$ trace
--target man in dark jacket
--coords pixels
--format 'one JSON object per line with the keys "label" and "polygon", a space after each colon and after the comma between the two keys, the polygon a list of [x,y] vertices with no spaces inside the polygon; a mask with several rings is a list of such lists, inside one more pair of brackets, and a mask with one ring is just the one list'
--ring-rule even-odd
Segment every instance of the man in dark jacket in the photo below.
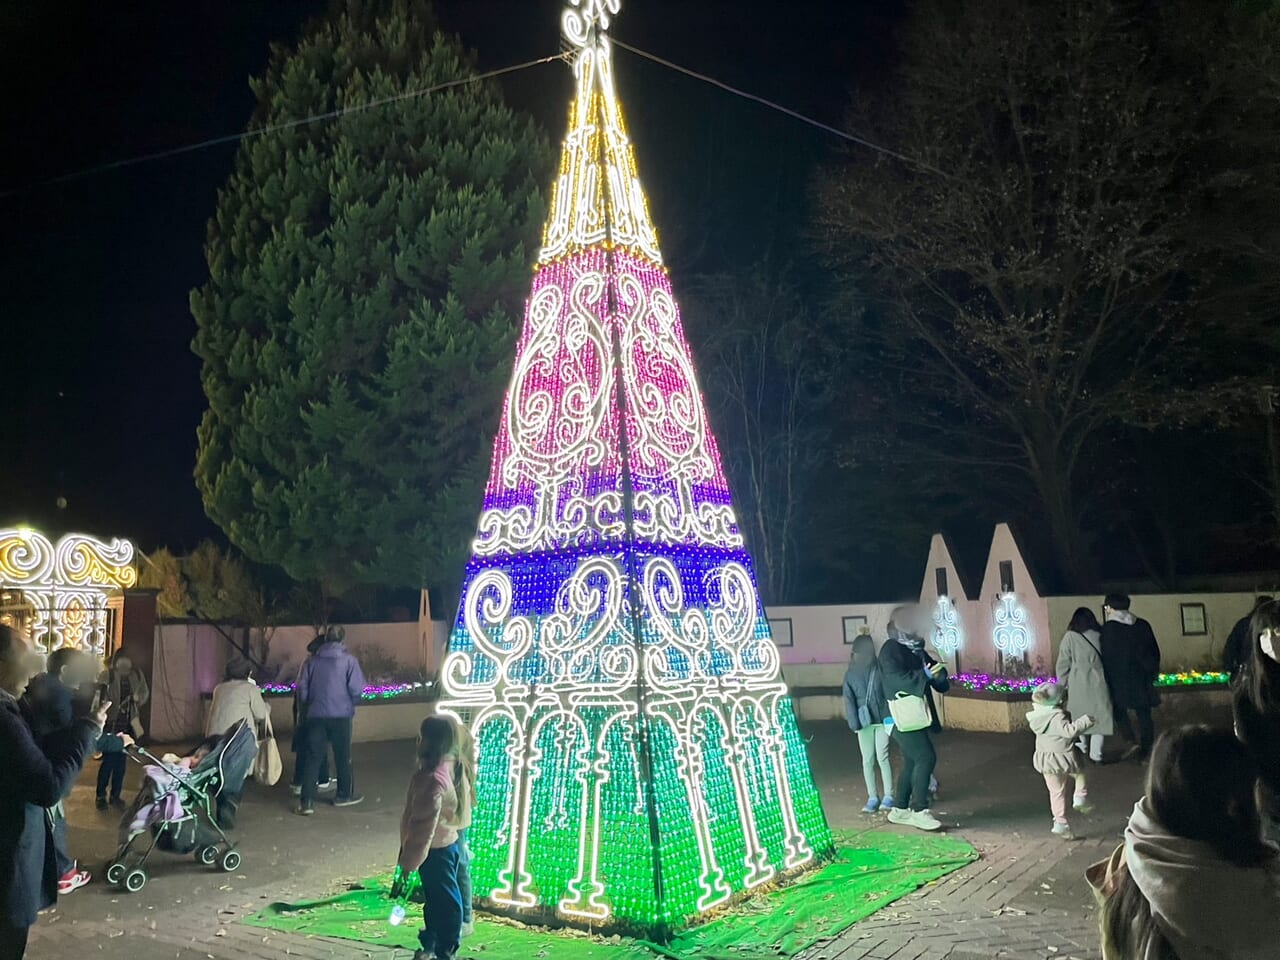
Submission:
{"label": "man in dark jacket", "polygon": [[[1107,684],[1111,694],[1117,728],[1131,744],[1123,759],[1139,758],[1146,760],[1155,739],[1151,711],[1160,701],[1155,686],[1160,670],[1160,650],[1150,623],[1130,613],[1130,599],[1127,595],[1111,594],[1104,599],[1104,620],[1100,639],[1101,653]],[[1137,737],[1128,714],[1131,710],[1137,720]]]}
{"label": "man in dark jacket", "polygon": [[1268,596],[1258,596],[1249,613],[1238,621],[1230,632],[1224,646],[1223,655],[1223,670],[1235,680],[1250,657],[1251,653],[1250,646],[1250,622],[1255,612],[1265,604],[1272,602],[1272,598]]}
{"label": "man in dark jacket", "polygon": [[57,869],[47,808],[56,804],[76,779],[104,721],[105,707],[101,707],[95,716],[76,719],[65,729],[49,736],[43,745],[38,744],[19,710],[18,699],[41,666],[24,637],[11,627],[0,625],[0,770],[4,771],[0,779],[0,960],[22,960],[30,926],[35,923],[38,911],[54,903],[57,896]]}
{"label": "man in dark jacket", "polygon": [[306,767],[304,771],[298,813],[305,816],[313,814],[320,764],[328,748],[332,747],[338,785],[334,802],[338,807],[360,803],[363,798],[354,792],[351,750],[352,725],[356,706],[360,701],[365,684],[365,679],[358,661],[343,644],[341,634],[331,631],[314,655],[305,662],[298,678],[297,697],[305,717],[307,736]]}
{"label": "man in dark jacket", "polygon": [[[75,718],[77,698],[88,699],[93,695],[90,686],[96,674],[94,662],[85,652],[72,648],[62,647],[48,655],[45,672],[33,678],[19,701],[20,709],[38,744],[43,747],[48,738],[70,727]],[[87,870],[80,870],[68,851],[65,813],[61,801],[49,810],[53,825],[53,838],[58,867],[58,894],[66,895],[90,882],[91,876]]]}

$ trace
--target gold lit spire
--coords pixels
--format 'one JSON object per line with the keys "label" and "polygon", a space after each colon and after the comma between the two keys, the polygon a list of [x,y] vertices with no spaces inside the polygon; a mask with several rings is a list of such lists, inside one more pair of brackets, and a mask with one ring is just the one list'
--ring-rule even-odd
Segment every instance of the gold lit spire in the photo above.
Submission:
{"label": "gold lit spire", "polygon": [[571,0],[562,17],[563,34],[574,51],[573,67],[577,84],[558,173],[552,188],[550,212],[539,262],[546,262],[607,241],[618,247],[631,248],[660,265],[661,256],[644,193],[637,175],[633,150],[614,89],[611,46],[607,33],[612,17],[619,12],[621,0]]}

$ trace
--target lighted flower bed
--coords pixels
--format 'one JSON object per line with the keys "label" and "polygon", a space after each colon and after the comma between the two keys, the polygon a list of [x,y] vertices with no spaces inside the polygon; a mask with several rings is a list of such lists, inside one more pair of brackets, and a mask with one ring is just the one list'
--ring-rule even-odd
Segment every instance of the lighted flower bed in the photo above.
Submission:
{"label": "lighted flower bed", "polygon": [[[951,677],[952,685],[948,694],[938,698],[944,726],[951,729],[990,732],[1013,732],[1027,729],[1026,714],[1031,694],[1035,688],[1057,678],[1049,677],[1011,677],[977,673],[961,673]],[[1229,678],[1225,673],[1185,671],[1160,675],[1156,684],[1168,694],[1202,691],[1213,696],[1226,688]]]}
{"label": "lighted flower bed", "polygon": [[[1047,682],[1057,682],[1057,677],[1036,677],[1024,678],[995,676],[973,673],[959,673],[951,678],[952,684],[966,690],[985,693],[1019,695],[1029,695],[1037,687]],[[1161,674],[1157,680],[1157,686],[1169,688],[1204,686],[1223,686],[1229,683],[1229,675],[1221,672],[1186,671],[1182,672]]]}
{"label": "lighted flower bed", "polygon": [[[364,687],[361,696],[363,700],[383,700],[411,696],[424,696],[432,685],[422,682],[413,683],[368,685]],[[295,693],[296,684],[265,683],[260,685],[261,692],[267,696],[285,696]]]}

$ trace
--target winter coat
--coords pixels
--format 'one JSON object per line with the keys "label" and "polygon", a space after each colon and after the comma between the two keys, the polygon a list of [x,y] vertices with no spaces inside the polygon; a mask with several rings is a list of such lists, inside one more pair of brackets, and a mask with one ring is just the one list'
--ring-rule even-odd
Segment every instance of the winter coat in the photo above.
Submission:
{"label": "winter coat", "polygon": [[246,679],[226,681],[216,686],[212,695],[209,715],[205,727],[205,736],[220,735],[225,733],[241,719],[253,726],[266,720],[270,711],[256,683]]}
{"label": "winter coat", "polygon": [[1084,633],[1068,630],[1062,640],[1056,666],[1057,683],[1067,692],[1071,713],[1078,718],[1087,715],[1095,719],[1093,726],[1082,732],[1088,735],[1111,736],[1114,732],[1114,716],[1101,653],[1100,636],[1097,631],[1089,630]]}
{"label": "winter coat", "polygon": [[[1100,903],[1109,899],[1126,872],[1148,903],[1159,941],[1163,939],[1180,960],[1274,960],[1280,940],[1280,856],[1256,867],[1242,867],[1225,860],[1207,844],[1171,834],[1155,817],[1146,799],[1136,805],[1125,832],[1125,842],[1108,860],[1092,865],[1086,873]],[[1103,960],[1162,960],[1168,954],[1149,944],[1143,957],[1121,956],[1104,936]]]}
{"label": "winter coat", "polygon": [[1081,768],[1079,755],[1074,746],[1074,741],[1086,727],[1090,717],[1082,715],[1079,720],[1072,720],[1070,715],[1060,706],[1035,705],[1026,715],[1030,728],[1036,737],[1033,767],[1038,773],[1059,775],[1080,772]]}
{"label": "winter coat", "polygon": [[48,736],[42,746],[37,744],[19,709],[16,699],[0,690],[0,769],[5,773],[0,779],[0,900],[7,923],[14,927],[28,927],[35,923],[38,911],[56,902],[58,873],[51,824],[46,809],[56,804],[72,788],[99,729],[93,719],[76,719],[67,727]]}
{"label": "winter coat", "polygon": [[1249,751],[1257,764],[1268,815],[1280,821],[1280,711],[1259,711],[1247,693],[1250,665],[1244,670],[1232,687],[1233,712],[1236,735]]}
{"label": "winter coat", "polygon": [[1116,710],[1156,706],[1161,702],[1155,686],[1160,670],[1160,650],[1150,624],[1126,611],[1114,611],[1102,626],[1100,642],[1103,663],[1113,705]]}
{"label": "winter coat", "polygon": [[895,699],[899,692],[926,698],[933,721],[929,729],[936,732],[942,728],[930,692],[936,690],[941,693],[946,693],[950,685],[945,667],[936,679],[926,672],[926,666],[938,662],[922,650],[915,650],[891,637],[882,645],[878,657],[882,678],[882,687],[886,701]]}
{"label": "winter coat", "polygon": [[452,823],[457,819],[459,802],[453,779],[453,765],[446,758],[430,771],[418,769],[410,780],[400,827],[400,851],[397,864],[406,872],[416,871],[426,859],[430,849],[446,847],[458,840],[457,829]]}
{"label": "winter coat", "polygon": [[149,688],[144,675],[135,667],[128,676],[129,689],[128,704],[122,694],[121,678],[114,668],[104,673],[99,681],[107,687],[103,699],[112,703],[107,716],[105,730],[112,731],[128,730],[128,720],[122,717],[122,710],[129,709],[133,711],[133,716],[137,716],[137,710],[149,701]]}
{"label": "winter coat", "polygon": [[341,642],[324,643],[304,664],[299,675],[297,691],[299,702],[305,706],[305,717],[307,721],[318,719],[337,719],[353,717],[365,685],[365,679],[358,661]]}
{"label": "winter coat", "polygon": [[857,669],[851,662],[846,672],[843,685],[843,695],[846,719],[850,729],[855,732],[863,728],[879,724],[890,714],[884,693],[881,672],[874,660],[867,669]]}

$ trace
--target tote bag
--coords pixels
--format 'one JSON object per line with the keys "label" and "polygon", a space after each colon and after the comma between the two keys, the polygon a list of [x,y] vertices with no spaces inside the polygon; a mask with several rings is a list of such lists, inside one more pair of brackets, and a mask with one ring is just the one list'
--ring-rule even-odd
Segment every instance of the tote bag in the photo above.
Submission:
{"label": "tote bag", "polygon": [[928,728],[932,723],[932,718],[925,698],[912,695],[900,690],[895,697],[888,699],[888,706],[895,725],[901,732],[912,732]]}
{"label": "tote bag", "polygon": [[272,786],[278,782],[282,774],[282,761],[269,716],[264,722],[262,735],[258,740],[258,751],[254,761],[253,776],[260,783],[267,786]]}

